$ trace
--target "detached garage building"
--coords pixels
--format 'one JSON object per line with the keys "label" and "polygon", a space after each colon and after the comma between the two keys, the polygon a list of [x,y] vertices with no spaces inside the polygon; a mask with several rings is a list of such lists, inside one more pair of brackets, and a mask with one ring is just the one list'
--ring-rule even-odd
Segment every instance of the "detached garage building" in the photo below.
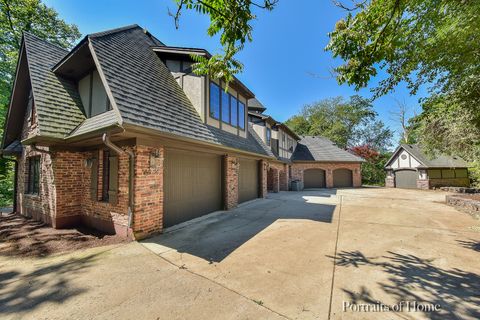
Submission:
{"label": "detached garage building", "polygon": [[445,186],[468,187],[470,183],[468,175],[468,165],[464,160],[456,156],[441,155],[435,158],[430,158],[424,153],[419,145],[413,144],[403,144],[394,151],[392,156],[386,164],[385,169],[387,172],[386,183],[386,187],[406,188],[417,189],[427,189]]}
{"label": "detached garage building", "polygon": [[292,172],[291,176],[292,180],[298,180],[303,181],[304,189],[319,188],[330,188],[361,187],[361,164],[364,160],[336,146],[333,142],[326,138],[318,136],[303,136],[298,143],[292,158],[293,163],[291,167]]}

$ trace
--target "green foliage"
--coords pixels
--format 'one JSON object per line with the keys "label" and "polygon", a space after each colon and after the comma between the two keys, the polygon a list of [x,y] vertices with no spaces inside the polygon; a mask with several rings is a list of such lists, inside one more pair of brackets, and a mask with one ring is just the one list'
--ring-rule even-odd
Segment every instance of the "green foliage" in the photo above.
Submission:
{"label": "green foliage", "polygon": [[457,154],[475,165],[480,157],[480,45],[480,1],[434,0],[379,0],[360,2],[353,8],[349,9],[345,18],[338,21],[334,31],[329,34],[330,41],[326,49],[332,51],[335,57],[341,58],[346,62],[336,69],[338,82],[353,85],[358,89],[367,86],[371,79],[378,74],[378,69],[383,69],[387,75],[374,90],[376,96],[387,93],[402,81],[407,83],[413,95],[421,85],[427,85],[431,95],[422,101],[423,112],[410,123],[414,133],[411,139],[419,142],[431,153]]}
{"label": "green foliage", "polygon": [[286,124],[299,135],[320,135],[328,138],[342,148],[368,144],[378,150],[385,150],[391,145],[392,131],[384,126],[383,122],[377,119],[377,115],[374,110],[369,100],[358,96],[352,96],[347,102],[341,97],[326,99],[305,106],[299,114],[294,116],[287,120]]}
{"label": "green foliage", "polygon": [[[2,0],[0,3],[0,133],[3,137],[3,129],[17,64],[19,50],[21,43],[22,32],[26,31],[60,46],[66,48],[71,47],[76,40],[80,37],[80,33],[75,25],[68,24],[58,17],[58,13],[53,9],[48,7],[39,0]],[[7,162],[3,159],[0,163],[0,205],[5,205],[7,202],[11,203],[13,186],[13,172],[11,162]]]}
{"label": "green foliage", "polygon": [[384,186],[385,184],[386,173],[384,167],[390,157],[391,153],[381,153],[377,158],[373,159],[367,161],[362,164],[362,184],[366,185],[379,186]]}
{"label": "green foliage", "polygon": [[248,0],[175,0],[177,6],[177,10],[175,14],[170,14],[174,17],[177,28],[182,10],[194,10],[201,14],[208,15],[210,19],[210,24],[207,30],[208,35],[212,37],[219,34],[223,52],[222,54],[216,54],[209,58],[195,56],[194,71],[198,74],[207,74],[215,78],[219,78],[223,79],[228,83],[233,80],[234,75],[242,72],[243,66],[239,61],[235,59],[235,55],[242,50],[246,42],[252,42],[252,28],[251,23],[257,16],[252,12],[252,8],[262,9],[270,11],[274,8],[279,0],[262,0],[258,3]]}

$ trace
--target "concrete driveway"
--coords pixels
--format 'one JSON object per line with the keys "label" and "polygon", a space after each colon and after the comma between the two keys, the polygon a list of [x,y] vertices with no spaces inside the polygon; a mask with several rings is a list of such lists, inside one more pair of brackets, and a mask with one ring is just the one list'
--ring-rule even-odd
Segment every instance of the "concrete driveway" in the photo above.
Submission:
{"label": "concrete driveway", "polygon": [[33,261],[0,258],[0,318],[69,319],[97,318],[102,319],[265,319],[476,319],[480,318],[480,222],[443,204],[445,193],[428,191],[364,188],[360,189],[326,190],[270,194],[268,199],[251,202],[231,211],[213,215],[167,231],[162,235],[137,243],[108,248],[101,248]]}

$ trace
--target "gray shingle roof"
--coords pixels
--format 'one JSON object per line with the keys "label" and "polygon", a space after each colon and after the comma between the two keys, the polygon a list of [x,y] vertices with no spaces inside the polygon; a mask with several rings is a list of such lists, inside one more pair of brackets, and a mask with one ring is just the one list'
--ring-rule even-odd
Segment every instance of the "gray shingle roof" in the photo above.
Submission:
{"label": "gray shingle roof", "polygon": [[262,112],[266,110],[266,108],[258,99],[254,98],[250,99],[249,99],[247,103],[249,109],[258,110],[259,110]]}
{"label": "gray shingle roof", "polygon": [[9,155],[20,154],[22,153],[23,147],[20,141],[18,140],[14,140],[14,141],[3,149],[1,153],[5,155]]}
{"label": "gray shingle roof", "polygon": [[[468,166],[467,162],[461,158],[457,156],[439,155],[433,158],[424,153],[421,147],[417,144],[402,144],[394,153],[392,156],[392,159],[398,151],[402,148],[408,152],[421,163],[424,167],[431,168],[467,168]],[[389,160],[387,164],[391,161]]]}
{"label": "gray shingle roof", "polygon": [[59,47],[28,33],[24,33],[24,39],[30,76],[36,111],[38,116],[39,128],[39,133],[45,136],[57,138],[62,138],[69,133],[80,123],[86,118],[81,110],[83,109],[75,84],[54,74],[51,70],[52,66],[69,52]]}
{"label": "gray shingle roof", "polygon": [[87,119],[74,129],[67,138],[72,138],[86,133],[105,128],[108,128],[118,124],[118,118],[114,110],[110,110],[110,111],[102,113],[93,117]]}
{"label": "gray shingle roof", "polygon": [[292,161],[309,161],[332,162],[363,162],[363,159],[337,147],[333,142],[326,138],[318,136],[303,136],[297,145],[292,157]]}

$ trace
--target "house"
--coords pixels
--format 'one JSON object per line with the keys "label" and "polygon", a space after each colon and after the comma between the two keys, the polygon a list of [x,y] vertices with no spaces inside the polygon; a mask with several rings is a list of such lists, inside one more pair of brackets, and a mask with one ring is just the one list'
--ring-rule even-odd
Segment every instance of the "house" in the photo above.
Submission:
{"label": "house", "polygon": [[386,182],[386,187],[428,189],[445,186],[453,186],[468,187],[470,183],[468,175],[468,165],[462,158],[455,156],[440,155],[434,158],[428,157],[417,144],[401,144],[394,152],[386,164],[385,169],[387,173]]}
{"label": "house", "polygon": [[248,116],[255,132],[271,150],[278,160],[270,160],[267,176],[267,186],[269,191],[288,190],[292,180],[303,181],[305,188],[361,187],[361,164],[364,160],[338,147],[331,141],[325,137],[311,136],[299,137],[285,125],[275,120],[265,113],[266,109],[258,100],[252,98],[249,108]]}
{"label": "house", "polygon": [[[2,154],[16,158],[16,212],[50,224],[56,228],[70,227],[81,223],[103,231],[142,238],[165,228],[217,210],[228,210],[245,201],[265,197],[270,184],[272,191],[288,190],[288,183],[293,179],[303,180],[304,163],[292,161],[299,137],[284,125],[262,115],[262,107],[251,90],[235,78],[227,88],[222,80],[196,75],[192,72],[192,55],[210,56],[204,49],[169,47],[137,25],[86,35],[70,52],[27,33],[23,35],[12,96],[7,116],[2,144]],[[306,160],[310,164],[324,169],[322,161]],[[253,119],[263,119],[265,129],[259,130],[260,124]],[[352,183],[360,173],[359,164]],[[329,183],[327,171],[327,187],[335,185]]]}

